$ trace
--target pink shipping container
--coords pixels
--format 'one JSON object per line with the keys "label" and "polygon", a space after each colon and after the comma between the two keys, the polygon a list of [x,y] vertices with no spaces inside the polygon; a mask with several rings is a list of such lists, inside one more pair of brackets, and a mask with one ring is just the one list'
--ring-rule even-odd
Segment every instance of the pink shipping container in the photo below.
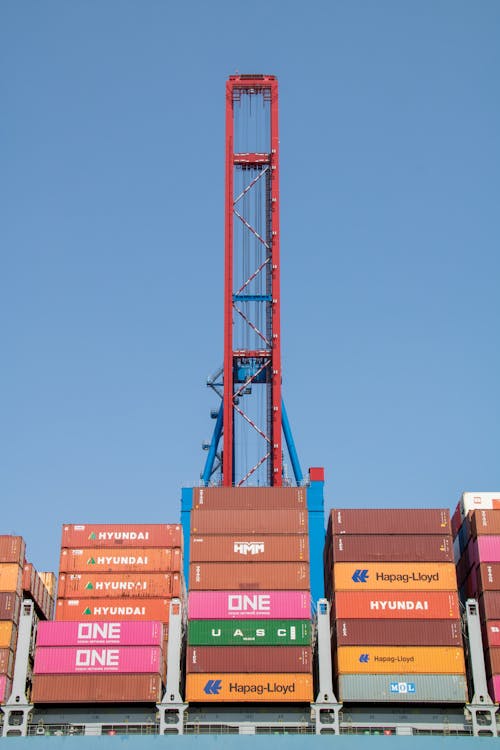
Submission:
{"label": "pink shipping container", "polygon": [[306,534],[282,535],[249,535],[210,535],[204,536],[192,535],[190,541],[190,562],[206,561],[217,562],[243,562],[247,563],[276,561],[283,562],[309,560],[309,551],[308,538]]}
{"label": "pink shipping container", "polygon": [[189,593],[188,615],[190,619],[303,619],[309,619],[311,612],[310,594],[302,591],[264,591],[198,592]]}
{"label": "pink shipping container", "polygon": [[500,675],[494,675],[488,682],[488,686],[489,694],[492,699],[494,703],[500,703]]}
{"label": "pink shipping container", "polygon": [[158,524],[81,524],[79,525],[63,525],[61,548],[91,548],[96,549],[101,548],[138,547],[142,548],[151,547],[182,547],[182,529],[181,525]]}
{"label": "pink shipping container", "polygon": [[191,535],[212,534],[220,535],[233,534],[304,534],[308,531],[307,519],[308,521],[307,511],[289,510],[245,510],[234,513],[223,510],[211,510],[199,509],[191,511]]}
{"label": "pink shipping container", "polygon": [[12,687],[12,680],[4,674],[0,674],[0,704],[5,703],[10,696]]}
{"label": "pink shipping container", "polygon": [[37,636],[37,648],[42,647],[89,645],[150,646],[161,646],[164,639],[164,625],[160,622],[155,621],[143,622],[138,621],[112,622],[88,621],[81,622],[62,621],[58,622],[39,622]]}
{"label": "pink shipping container", "polygon": [[430,534],[451,535],[450,513],[448,509],[434,509],[430,508],[416,509],[402,509],[398,508],[386,509],[365,509],[335,509],[331,511],[328,529],[328,534],[373,534],[377,535],[392,534],[418,534],[425,535]]}
{"label": "pink shipping container", "polygon": [[500,562],[500,536],[479,536],[468,545],[467,550],[470,550],[471,558],[475,565],[486,562]]}
{"label": "pink shipping container", "polygon": [[219,487],[215,488],[193,488],[193,508],[235,510],[274,510],[278,508],[289,509],[307,509],[306,489],[302,487],[294,488],[283,488],[269,487],[255,488],[248,487],[234,488]]}
{"label": "pink shipping container", "polygon": [[95,646],[76,647],[36,648],[34,664],[34,674],[88,674],[92,673],[155,674],[162,672],[162,651],[160,647],[124,646]]}

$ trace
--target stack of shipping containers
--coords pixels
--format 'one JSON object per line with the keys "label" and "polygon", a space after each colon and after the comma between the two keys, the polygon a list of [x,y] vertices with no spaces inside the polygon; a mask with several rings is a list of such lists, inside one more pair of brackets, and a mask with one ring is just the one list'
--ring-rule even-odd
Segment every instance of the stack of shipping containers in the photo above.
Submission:
{"label": "stack of shipping containers", "polygon": [[183,598],[182,557],[182,530],[180,525],[154,524],[108,525],[65,525],[63,529],[56,615],[57,622],[44,627],[37,642],[33,687],[33,701],[38,703],[61,702],[148,702],[161,700],[161,687],[165,680],[169,609],[171,598]]}
{"label": "stack of shipping containers", "polygon": [[304,488],[195,488],[191,524],[188,616],[189,620],[186,666],[186,700],[193,702],[307,702],[312,700],[312,679],[309,556],[306,492]]}
{"label": "stack of shipping containers", "polygon": [[345,702],[411,702],[464,703],[467,699],[464,658],[449,511],[433,509],[394,509],[386,510],[332,510],[329,521],[325,551],[325,579],[327,595],[332,603],[334,667],[337,676],[338,698]]}
{"label": "stack of shipping containers", "polygon": [[453,516],[452,522],[455,554],[457,563],[457,574],[460,596],[464,606],[467,599],[473,598],[478,600],[481,622],[486,671],[490,696],[494,702],[500,702],[500,493],[464,493]]}

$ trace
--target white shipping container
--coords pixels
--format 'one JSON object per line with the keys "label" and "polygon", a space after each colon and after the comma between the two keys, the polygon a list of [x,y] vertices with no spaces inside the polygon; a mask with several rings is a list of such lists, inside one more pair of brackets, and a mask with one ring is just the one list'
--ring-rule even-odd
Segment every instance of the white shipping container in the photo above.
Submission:
{"label": "white shipping container", "polygon": [[500,509],[500,492],[466,492],[462,494],[460,502],[460,510],[461,518],[464,519],[468,512],[475,510],[475,509],[488,510]]}

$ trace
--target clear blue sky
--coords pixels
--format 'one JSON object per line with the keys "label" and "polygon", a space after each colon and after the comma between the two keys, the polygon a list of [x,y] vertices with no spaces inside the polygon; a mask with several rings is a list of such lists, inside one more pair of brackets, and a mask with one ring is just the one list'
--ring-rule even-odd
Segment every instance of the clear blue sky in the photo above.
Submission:
{"label": "clear blue sky", "polygon": [[0,251],[1,255],[0,478],[2,532],[25,535],[30,558],[40,569],[57,567],[62,522],[176,522],[181,486],[197,485],[205,456],[199,446],[211,433],[210,409],[218,405],[203,383],[222,361],[224,80],[235,71],[275,73],[280,81],[282,234],[282,295],[284,394],[303,468],[325,465],[327,507],[454,506],[463,490],[497,490],[500,486],[499,308],[500,246],[500,2],[455,0],[286,2],[54,1],[0,3]]}

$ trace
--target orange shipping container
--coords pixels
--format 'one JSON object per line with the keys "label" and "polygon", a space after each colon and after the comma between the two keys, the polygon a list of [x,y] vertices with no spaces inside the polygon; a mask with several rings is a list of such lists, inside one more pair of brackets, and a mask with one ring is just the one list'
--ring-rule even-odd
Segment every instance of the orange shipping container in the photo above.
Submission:
{"label": "orange shipping container", "polygon": [[246,563],[224,563],[200,562],[190,564],[190,578],[189,582],[190,590],[195,591],[228,590],[236,589],[253,590],[306,590],[310,588],[309,563],[293,562],[257,563],[250,565]]}
{"label": "orange shipping container", "polygon": [[456,571],[454,563],[381,563],[357,562],[355,563],[336,563],[333,567],[333,582],[335,591],[348,590],[368,590],[372,591],[387,590],[405,591],[410,590],[434,590],[449,591],[457,588]]}
{"label": "orange shipping container", "polygon": [[5,649],[3,648],[15,650],[17,642],[17,627],[15,623],[11,621],[0,621],[0,648]]}
{"label": "orange shipping container", "polygon": [[342,591],[335,594],[334,604],[335,618],[355,618],[368,619],[372,618],[405,619],[458,619],[460,615],[459,610],[458,595],[455,591],[443,592],[432,591],[426,592],[410,592]]}
{"label": "orange shipping container", "polygon": [[56,575],[52,572],[39,572],[40,579],[47,590],[50,597],[55,599],[56,587]]}
{"label": "orange shipping container", "polygon": [[61,548],[91,548],[95,549],[106,547],[163,547],[182,548],[182,529],[181,525],[161,524],[79,524],[75,525],[63,525]]}
{"label": "orange shipping container", "polygon": [[304,534],[274,535],[232,535],[210,535],[204,536],[192,535],[190,539],[190,562],[206,561],[217,562],[243,562],[248,563],[278,561],[282,562],[297,561],[307,562],[309,558],[309,551],[308,536]]}
{"label": "orange shipping container", "polygon": [[313,700],[313,693],[312,676],[307,674],[242,674],[238,673],[224,674],[209,674],[187,674],[186,679],[186,700],[192,702],[212,703],[231,702],[262,702],[266,703],[287,702],[306,703]]}
{"label": "orange shipping container", "polygon": [[87,549],[62,549],[60,557],[60,572],[66,572],[175,572],[181,572],[182,554],[180,548],[115,548]]}
{"label": "orange shipping container", "polygon": [[243,510],[236,513],[225,510],[211,510],[200,509],[191,511],[191,534],[215,534],[219,535],[232,534],[302,534],[307,532],[307,511],[287,510],[268,510],[264,512],[260,510]]}
{"label": "orange shipping container", "polygon": [[181,593],[181,578],[179,573],[94,573],[76,573],[72,574],[61,574],[59,578],[58,593],[58,598],[81,598],[138,597],[179,597]]}
{"label": "orange shipping container", "polygon": [[351,647],[338,647],[335,657],[338,674],[380,674],[413,673],[427,674],[431,673],[442,674],[465,674],[465,668],[463,648],[445,647],[402,647],[398,646],[392,647],[355,646]]}
{"label": "orange shipping container", "polygon": [[0,563],[0,592],[14,592],[20,595],[22,591],[22,568],[16,563]]}
{"label": "orange shipping container", "polygon": [[207,488],[203,487],[193,489],[193,508],[236,510],[240,511],[244,509],[251,510],[272,510],[281,508],[294,509],[307,509],[306,491],[305,487],[291,488],[264,487],[254,488],[250,487],[232,488],[221,487]]}
{"label": "orange shipping container", "polygon": [[12,677],[14,669],[14,651],[9,648],[0,648],[0,674],[6,675],[10,679]]}
{"label": "orange shipping container", "polygon": [[84,620],[109,621],[119,620],[126,621],[135,621],[142,620],[168,622],[169,616],[170,599],[153,598],[153,599],[91,599],[73,599],[57,600],[55,620],[86,621]]}

